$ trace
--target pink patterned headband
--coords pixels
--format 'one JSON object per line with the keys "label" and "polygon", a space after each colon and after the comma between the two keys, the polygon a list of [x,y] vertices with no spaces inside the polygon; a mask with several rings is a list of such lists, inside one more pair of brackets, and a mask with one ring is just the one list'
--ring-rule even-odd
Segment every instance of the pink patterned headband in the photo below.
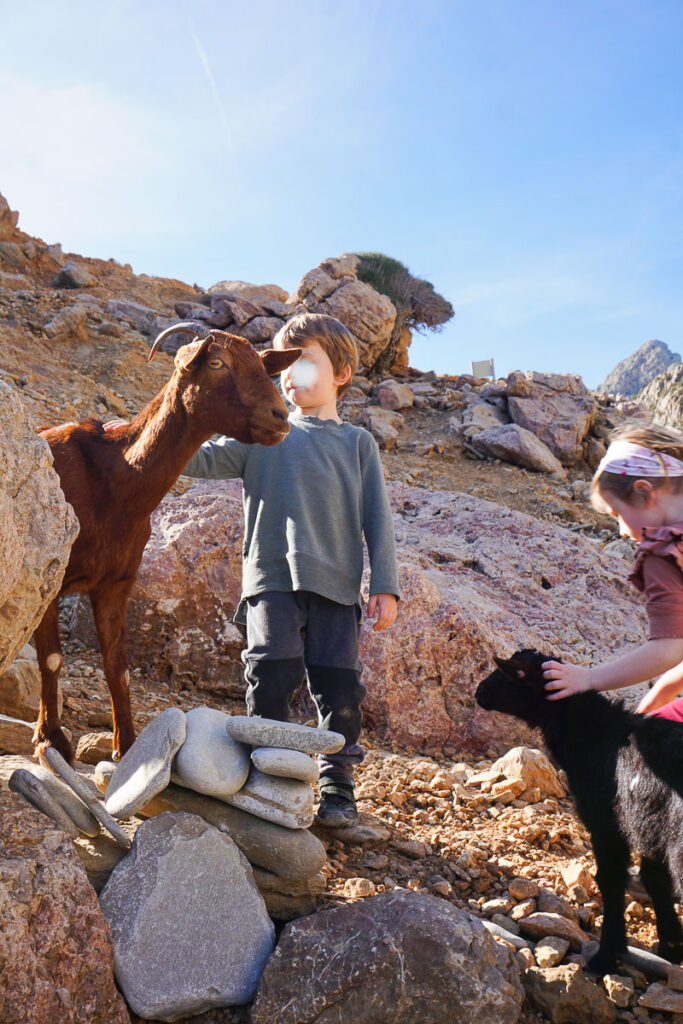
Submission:
{"label": "pink patterned headband", "polygon": [[611,443],[605,455],[599,464],[596,475],[605,471],[616,474],[625,475],[641,478],[656,477],[683,477],[683,461],[671,456],[625,440],[617,440]]}

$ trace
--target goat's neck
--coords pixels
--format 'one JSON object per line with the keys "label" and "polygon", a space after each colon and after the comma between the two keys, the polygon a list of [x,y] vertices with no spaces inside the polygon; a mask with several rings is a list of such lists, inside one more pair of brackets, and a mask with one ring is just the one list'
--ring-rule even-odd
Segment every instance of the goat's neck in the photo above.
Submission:
{"label": "goat's neck", "polygon": [[540,724],[548,750],[570,777],[573,772],[581,773],[587,767],[586,751],[595,751],[602,747],[618,745],[625,741],[632,728],[631,716],[624,710],[599,694],[589,693],[574,696],[552,704],[552,708],[548,707]]}
{"label": "goat's neck", "polygon": [[189,415],[182,400],[182,392],[173,377],[162,390],[130,425],[123,453],[123,457],[130,472],[127,484],[137,499],[137,506],[140,510],[150,514],[173,485],[187,463],[202,442],[210,436],[210,431],[202,430]]}

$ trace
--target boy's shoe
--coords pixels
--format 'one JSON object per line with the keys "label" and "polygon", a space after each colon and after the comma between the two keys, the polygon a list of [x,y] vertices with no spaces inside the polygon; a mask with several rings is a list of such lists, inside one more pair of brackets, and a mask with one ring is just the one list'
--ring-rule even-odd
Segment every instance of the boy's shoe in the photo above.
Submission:
{"label": "boy's shoe", "polygon": [[353,786],[350,782],[327,779],[323,776],[320,781],[319,790],[320,801],[315,820],[317,824],[330,828],[337,828],[350,826],[358,823],[359,817],[356,805]]}

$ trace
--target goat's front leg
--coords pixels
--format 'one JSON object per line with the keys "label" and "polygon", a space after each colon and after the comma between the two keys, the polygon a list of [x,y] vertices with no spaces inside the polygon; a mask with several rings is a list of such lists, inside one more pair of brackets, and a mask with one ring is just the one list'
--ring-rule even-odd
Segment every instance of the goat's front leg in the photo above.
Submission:
{"label": "goat's front leg", "polygon": [[58,707],[58,684],[59,674],[63,661],[59,632],[59,598],[55,598],[48,607],[42,620],[35,632],[34,638],[41,677],[41,692],[39,712],[33,739],[36,748],[35,753],[39,757],[46,747],[53,746],[69,763],[73,762],[73,748],[61,728]]}
{"label": "goat's front leg", "polygon": [[630,861],[630,851],[627,843],[614,819],[608,819],[601,825],[601,835],[592,834],[594,854],[597,866],[596,880],[603,899],[603,922],[599,950],[590,960],[588,966],[591,971],[602,975],[613,971],[616,967],[617,956],[626,951],[626,933],[624,915],[624,901],[628,868]]}
{"label": "goat's front leg", "polygon": [[660,956],[674,963],[680,963],[683,958],[683,929],[674,907],[674,894],[671,876],[666,865],[643,855],[641,862],[640,876],[653,902],[656,917]]}
{"label": "goat's front leg", "polygon": [[130,704],[128,661],[125,638],[125,620],[128,601],[134,580],[129,579],[113,584],[105,584],[90,594],[103,661],[105,676],[110,690],[113,719],[113,738],[112,751],[114,759],[120,759],[134,742],[135,734]]}

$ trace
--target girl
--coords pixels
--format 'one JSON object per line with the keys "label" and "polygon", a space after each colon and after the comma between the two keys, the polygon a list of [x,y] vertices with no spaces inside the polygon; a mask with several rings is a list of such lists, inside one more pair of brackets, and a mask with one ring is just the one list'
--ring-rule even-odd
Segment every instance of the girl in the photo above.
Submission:
{"label": "girl", "polygon": [[545,662],[544,669],[549,700],[557,700],[589,689],[606,690],[633,685],[660,675],[659,680],[638,705],[638,713],[651,713],[683,722],[683,699],[673,700],[683,689],[683,434],[655,426],[629,426],[618,432],[597,469],[591,485],[591,498],[593,506],[618,520],[621,534],[638,542],[634,567],[628,579],[646,596],[646,610],[649,621],[649,641],[613,661],[590,668],[556,661]]}

